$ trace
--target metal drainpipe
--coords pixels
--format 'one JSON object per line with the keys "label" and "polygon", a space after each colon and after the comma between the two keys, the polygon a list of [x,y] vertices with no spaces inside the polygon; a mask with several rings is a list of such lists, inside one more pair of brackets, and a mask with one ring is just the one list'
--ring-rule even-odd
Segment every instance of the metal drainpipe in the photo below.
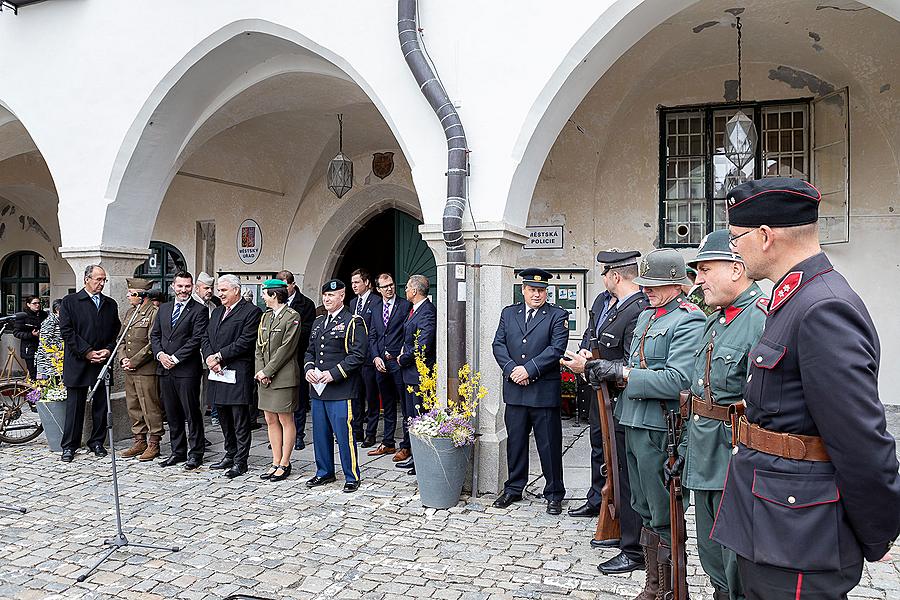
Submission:
{"label": "metal drainpipe", "polygon": [[398,28],[400,47],[410,70],[424,95],[439,119],[445,133],[448,148],[447,197],[442,220],[442,233],[446,245],[447,313],[447,360],[448,396],[455,399],[458,388],[458,372],[465,362],[466,336],[465,288],[466,274],[466,255],[462,229],[463,218],[467,200],[468,152],[466,137],[460,118],[447,93],[426,59],[420,42],[417,18],[417,0],[398,0]]}

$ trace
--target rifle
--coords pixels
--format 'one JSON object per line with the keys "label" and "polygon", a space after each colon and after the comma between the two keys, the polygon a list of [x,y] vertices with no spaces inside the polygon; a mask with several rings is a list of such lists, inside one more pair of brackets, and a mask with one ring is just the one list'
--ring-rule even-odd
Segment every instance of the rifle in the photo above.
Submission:
{"label": "rifle", "polygon": [[[664,600],[688,600],[688,589],[686,579],[686,547],[687,537],[683,503],[683,491],[680,474],[674,473],[671,478],[669,484],[671,548],[671,582]],[[679,436],[683,421],[679,410],[666,411],[668,466],[672,467],[678,458],[678,450]]]}
{"label": "rifle", "polygon": [[[608,382],[602,381],[596,392],[599,418],[601,427],[605,464],[600,468],[606,470],[606,480],[601,491],[600,511],[593,539],[599,541],[617,539],[621,536],[618,515],[618,509],[620,505],[618,460],[612,411],[611,396],[609,392]],[[590,343],[592,358],[600,359],[599,342],[596,336],[595,314],[590,310]]]}

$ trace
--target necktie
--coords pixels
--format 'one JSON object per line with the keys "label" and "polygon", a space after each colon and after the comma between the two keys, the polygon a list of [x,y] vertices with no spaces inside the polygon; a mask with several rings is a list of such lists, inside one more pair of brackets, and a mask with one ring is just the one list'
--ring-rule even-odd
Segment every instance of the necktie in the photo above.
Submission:
{"label": "necktie", "polygon": [[535,312],[535,309],[531,308],[532,309],[529,309],[526,316],[525,323],[527,325],[533,317]]}
{"label": "necktie", "polygon": [[409,312],[407,320],[410,320],[414,314],[415,310],[414,308],[411,308]]}
{"label": "necktie", "polygon": [[364,298],[360,297],[357,300],[357,306],[356,304],[355,314],[358,315],[360,314],[362,309],[363,303],[363,299]]}
{"label": "necktie", "polygon": [[97,294],[92,296],[92,299],[95,305],[97,310],[99,311],[100,307],[100,296],[101,295]]}
{"label": "necktie", "polygon": [[174,327],[180,315],[182,309],[183,303],[175,303],[171,320],[172,327]]}
{"label": "necktie", "polygon": [[230,313],[232,309],[232,306],[227,306],[222,318],[222,321],[224,321]]}
{"label": "necktie", "polygon": [[332,320],[332,316],[330,313],[326,316],[326,320],[324,324],[323,330],[327,330],[327,329],[330,324]]}
{"label": "necktie", "polygon": [[384,304],[383,313],[383,322],[386,328],[388,323],[390,315],[391,309],[392,304],[388,302]]}

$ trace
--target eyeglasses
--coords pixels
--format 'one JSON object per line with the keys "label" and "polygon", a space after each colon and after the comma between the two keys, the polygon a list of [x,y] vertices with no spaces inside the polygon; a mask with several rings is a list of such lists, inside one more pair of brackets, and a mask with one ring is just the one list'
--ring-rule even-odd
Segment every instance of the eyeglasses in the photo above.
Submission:
{"label": "eyeglasses", "polygon": [[40,301],[39,300],[36,300],[29,302],[28,305],[40,305]]}
{"label": "eyeglasses", "polygon": [[395,284],[391,283],[392,284],[380,285],[379,284],[378,289],[391,289],[395,287]]}
{"label": "eyeglasses", "polygon": [[742,237],[754,231],[759,228],[755,228],[747,231],[741,234],[737,235],[729,235],[729,247],[736,247],[736,241]]}
{"label": "eyeglasses", "polygon": [[108,278],[104,277],[91,277],[90,279],[94,281],[101,282],[106,282]]}

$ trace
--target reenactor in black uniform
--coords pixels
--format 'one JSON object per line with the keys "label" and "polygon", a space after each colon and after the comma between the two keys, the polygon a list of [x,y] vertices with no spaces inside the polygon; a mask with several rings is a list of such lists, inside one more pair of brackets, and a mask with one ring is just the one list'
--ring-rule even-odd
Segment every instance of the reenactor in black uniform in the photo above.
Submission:
{"label": "reenactor in black uniform", "polygon": [[[602,276],[606,290],[597,296],[591,310],[595,332],[586,329],[578,353],[585,359],[591,359],[591,337],[598,339],[600,358],[621,361],[628,353],[638,315],[649,306],[647,298],[633,280],[638,274],[637,265],[641,252],[612,249],[598,254],[597,261],[603,265]],[[618,490],[619,501],[617,516],[620,522],[621,540],[591,540],[591,545],[597,547],[620,547],[620,554],[600,564],[597,568],[605,574],[630,572],[644,567],[643,553],[640,544],[641,519],[631,506],[625,444],[625,430],[614,417],[616,453],[619,457]],[[591,451],[591,486],[584,505],[569,510],[569,515],[575,517],[595,517],[599,515],[602,489],[606,479],[601,470],[605,461],[598,403],[595,399],[590,402],[589,414]],[[614,409],[618,394],[610,399]],[[610,386],[611,394],[618,391],[617,386]]]}
{"label": "reenactor in black uniform", "polygon": [[743,184],[731,190],[726,199],[732,248],[741,253],[750,278],[775,281],[763,336],[749,354],[751,365],[744,396],[746,411],[734,432],[737,440],[711,538],[735,551],[747,599],[842,599],[860,582],[863,560],[881,560],[900,532],[900,481],[894,441],[886,431],[885,413],[876,389],[881,347],[873,322],[862,300],[834,268],[819,246],[817,220],[821,195],[812,185],[797,179],[769,178]]}
{"label": "reenactor in black uniform", "polygon": [[568,338],[568,311],[547,302],[547,285],[553,274],[541,269],[531,268],[522,270],[524,302],[503,308],[493,343],[493,354],[504,375],[503,398],[506,405],[504,418],[507,432],[507,455],[509,476],[502,495],[493,503],[493,507],[504,508],[521,499],[528,478],[529,435],[533,429],[545,481],[544,496],[547,500],[547,514],[559,515],[565,494],[562,463],[561,385],[559,361],[566,349]]}

